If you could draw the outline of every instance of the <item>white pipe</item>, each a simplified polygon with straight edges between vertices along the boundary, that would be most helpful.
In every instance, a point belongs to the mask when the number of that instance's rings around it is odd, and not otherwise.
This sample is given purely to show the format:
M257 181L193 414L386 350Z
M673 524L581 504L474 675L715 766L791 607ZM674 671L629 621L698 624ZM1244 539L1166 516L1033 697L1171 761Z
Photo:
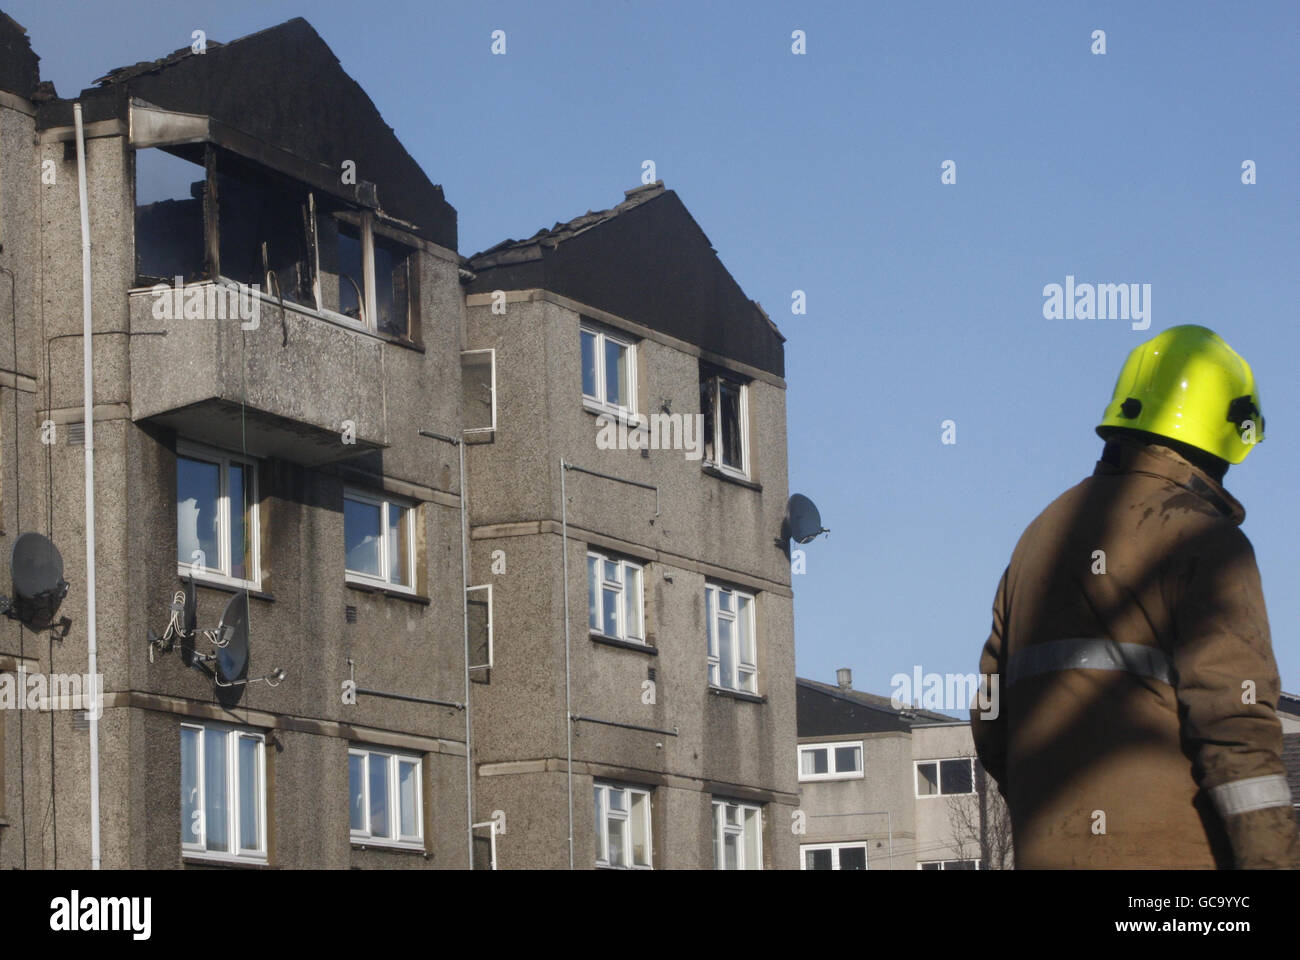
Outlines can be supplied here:
M467 868L473 870L474 842L474 827L472 783L470 684L470 652L468 622L468 590L470 581L466 497L465 446L463 436L457 444L460 456L460 504L462 547L462 570L463 576L462 595L465 665L464 681L466 773L467 830L468 856Z
M568 795L568 822L569 870L575 869L574 844L573 782L572 773L573 754L572 743L573 715L571 707L570 628L568 563L567 558L567 504L565 480L567 465L561 457L562 543L563 594L565 651L565 681L567 749L566 771Z
M86 575L88 666L91 690L89 705L90 772L90 806L91 870L101 869L99 774L97 652L96 618L93 406L93 357L91 247L85 162L85 144L81 103L75 103L74 108L82 254L83 316L83 377L86 543Z

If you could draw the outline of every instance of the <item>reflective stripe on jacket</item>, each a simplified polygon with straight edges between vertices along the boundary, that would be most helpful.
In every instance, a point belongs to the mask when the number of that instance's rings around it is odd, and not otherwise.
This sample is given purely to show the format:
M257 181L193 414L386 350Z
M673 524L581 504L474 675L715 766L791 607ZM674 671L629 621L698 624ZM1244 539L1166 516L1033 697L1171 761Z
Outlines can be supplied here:
M1245 510L1218 482L1167 448L1117 436L1109 441L1093 475L1057 498L1026 529L997 588L990 635L981 658L981 673L999 675L1000 706L993 720L972 709L972 728L979 757L1009 802L1018 867L1247 867L1300 865L1300 849L1280 755L1281 726L1275 712L1280 686L1254 552L1239 527Z

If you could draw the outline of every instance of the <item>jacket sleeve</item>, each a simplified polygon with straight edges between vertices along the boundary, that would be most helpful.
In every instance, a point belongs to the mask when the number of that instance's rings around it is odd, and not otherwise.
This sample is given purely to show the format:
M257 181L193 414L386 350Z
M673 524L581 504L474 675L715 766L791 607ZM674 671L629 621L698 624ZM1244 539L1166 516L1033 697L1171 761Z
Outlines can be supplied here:
M996 592L992 610L992 626L980 659L981 693L988 710L983 709L979 698L972 704L970 712L972 737L979 760L1004 797L1006 793L1006 720L1002 709L1005 680L1003 673L1005 663L1004 638L1006 597L1008 569L1002 573Z
M1282 732L1275 710L1281 685L1272 649L1265 605L1254 552L1246 536L1235 527L1206 532L1185 555L1189 558L1181 569L1174 621L1173 659L1184 738L1191 748L1197 782L1223 820L1237 868L1300 867L1300 849L1285 770L1281 760Z

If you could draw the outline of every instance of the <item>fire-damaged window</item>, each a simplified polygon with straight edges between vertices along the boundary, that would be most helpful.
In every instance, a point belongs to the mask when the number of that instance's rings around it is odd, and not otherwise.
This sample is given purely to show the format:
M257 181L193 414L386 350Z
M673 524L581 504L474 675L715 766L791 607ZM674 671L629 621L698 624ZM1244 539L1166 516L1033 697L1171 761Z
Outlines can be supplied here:
M217 195L220 265L222 276L235 282L257 287L271 297L315 307L312 278L311 236L313 232L310 204L307 190L286 179L264 173L226 154L221 154L217 162Z
M173 282L178 275L185 282L222 279L254 288L271 300L283 300L380 335L407 340L419 340L417 250L388 235L379 235L375 214L348 206L345 202L309 189L306 185L211 145L189 145L137 149L135 237L138 287Z
M410 294L414 261L410 247L376 235L373 239L376 325L379 332L398 337L407 338L410 334Z
M206 187L206 174L201 152L184 156L161 149L141 149L136 152L135 243L137 285L146 286L162 282L173 283L175 277L180 276L184 282L202 279L206 272L204 237L204 198Z
M318 212L317 223L320 304L321 308L360 323L364 321L364 262L362 236L359 228L342 220L336 215Z
M700 364L700 400L704 423L704 463L730 475L745 479L749 478L750 470L748 416L748 384L738 376L707 364Z

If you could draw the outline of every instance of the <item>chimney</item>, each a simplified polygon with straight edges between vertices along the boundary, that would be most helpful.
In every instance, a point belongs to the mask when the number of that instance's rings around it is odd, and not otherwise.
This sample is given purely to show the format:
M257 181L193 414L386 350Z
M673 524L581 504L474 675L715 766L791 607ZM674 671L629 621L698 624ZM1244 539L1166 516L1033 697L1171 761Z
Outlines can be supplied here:
M836 673L838 686L844 690L852 690L852 672L850 668L839 668Z

